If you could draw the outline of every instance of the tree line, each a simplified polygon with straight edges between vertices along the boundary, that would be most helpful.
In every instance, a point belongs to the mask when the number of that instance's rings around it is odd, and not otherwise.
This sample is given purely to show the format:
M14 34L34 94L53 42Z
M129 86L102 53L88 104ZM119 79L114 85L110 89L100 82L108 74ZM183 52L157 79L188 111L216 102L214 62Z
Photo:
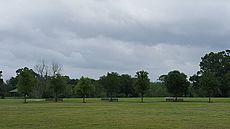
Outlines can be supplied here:
M116 72L108 72L107 74L102 76L97 80L86 77L82 77L79 79L73 79L67 76L61 74L62 68L60 64L54 62L48 65L43 61L32 69L26 67L16 70L16 77L12 77L4 82L2 78L2 72L0 72L0 96L4 97L9 95L9 90L18 89L18 96L23 96L26 103L26 98L54 98L54 101L58 101L58 98L71 97L82 97L83 102L86 102L86 97L108 97L111 101L113 97L141 97L140 101L143 102L145 96L149 97L162 96L171 96L175 97L175 101L177 101L177 97L181 97L185 96L192 97L209 97L209 102L211 102L211 97L230 97L230 50L226 50L219 52L210 52L201 58L200 69L196 74L188 78L184 73L177 70L170 71L167 75L161 75L156 82L151 82L148 75L148 72L143 70L137 71L134 77L128 74L120 74Z

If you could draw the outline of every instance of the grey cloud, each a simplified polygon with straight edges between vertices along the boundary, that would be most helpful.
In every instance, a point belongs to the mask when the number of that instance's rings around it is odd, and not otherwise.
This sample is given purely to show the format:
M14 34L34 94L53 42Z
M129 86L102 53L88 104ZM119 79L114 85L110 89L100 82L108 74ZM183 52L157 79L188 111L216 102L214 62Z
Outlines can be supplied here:
M158 0L145 0L141 1L137 0L93 0L89 1L61 0L54 1L50 0L31 1L27 0L23 1L17 0L6 1L0 0L0 39L1 57L0 64L4 71L11 71L5 75L9 77L13 75L12 71L20 67L27 66L32 67L42 59L49 61L55 60L64 65L65 72L73 77L78 73L93 77L97 77L105 72L112 71L125 72L133 74L136 70L145 69L150 71L152 79L156 79L160 74L166 73L170 70L175 69L180 69L190 75L198 70L198 66L201 56L210 51L215 51L230 48L229 37L230 29L229 25L230 19L230 2L226 0L215 1L205 0L198 1L168 0L156 1Z
M22 3L21 8L16 6L19 12L17 16L19 22L15 24L21 27L19 29L24 31L26 35L37 32L30 32L33 31L38 31L50 37L55 36L55 31L66 31L71 32L76 36L87 38L96 37L101 35L107 37L126 41L156 44L160 42L169 43L175 43L188 44L192 42L195 44L201 45L211 44L216 47L221 45L228 46L229 42L229 35L230 29L228 26L230 14L229 3L228 1L223 1L217 2L213 1L209 2L205 0L203 1L193 2L189 1L183 2L179 0L171 2L167 0L163 0L163 2L145 0L141 3L137 1L131 2L126 0L124 1L92 1L88 2L76 1L56 1L55 3L51 3L51 1L45 1L33 3L27 2ZM17 37L17 35L12 35L12 37ZM29 33L24 30L29 30ZM16 15L12 15L13 18Z

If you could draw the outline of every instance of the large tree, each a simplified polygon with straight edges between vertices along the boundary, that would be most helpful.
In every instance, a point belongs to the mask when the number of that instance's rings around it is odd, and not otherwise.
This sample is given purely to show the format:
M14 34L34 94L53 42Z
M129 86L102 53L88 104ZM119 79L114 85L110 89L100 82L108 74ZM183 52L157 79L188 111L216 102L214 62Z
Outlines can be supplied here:
M213 73L209 72L204 72L201 77L200 80L200 85L207 97L208 95L209 99L209 103L211 102L211 98L217 91L218 93L218 87L219 83L217 79L214 75Z
M110 101L112 101L112 98L114 95L115 97L118 90L119 84L120 86L119 79L119 74L115 72L110 72L112 73L107 73L106 77L105 75L99 78L101 79L99 80L101 85L103 86L107 93L107 97L108 96L110 97Z
M221 91L219 95L225 97L230 96L230 87L227 85L226 84L230 83L230 80L226 78L230 72L230 50L225 50L227 51L216 52L218 53L211 52L207 54L203 57L201 58L202 60L200 63L200 70L199 72L201 77L204 73L210 73L218 80L219 84L219 90Z
M172 71L168 73L169 74L165 76L165 84L169 93L173 94L175 98L175 101L177 101L177 97L185 95L188 87L189 85L189 81L188 83L187 76L183 73L180 72L176 70L174 71Z
M90 79L86 77L85 79L85 77L81 77L76 87L76 92L80 94L82 96L83 100L83 101L81 102L86 103L85 99L87 95L88 95L95 89Z
M58 74L55 76L51 77L51 82L50 80L51 86L52 91L53 89L55 100L56 103L58 100L59 95L61 95L64 91L66 87L66 82L64 78L59 74Z
M59 75L62 70L62 65L56 62L52 62L51 64L51 68L50 68L52 75L53 76L57 75L58 73Z
M136 91L140 94L141 98L141 102L143 102L143 99L145 91L148 90L150 84L150 80L148 76L148 72L147 72L143 70L141 71L137 71L135 77L135 85Z
M46 92L47 87L48 89L48 72L49 74L48 68L48 64L47 66L45 62L43 59L41 63L34 66L34 69L38 75L38 84L34 87L33 92L35 97L38 98L44 97L44 96Z
M24 102L27 103L27 96L29 96L32 91L33 87L36 85L37 81L36 75L33 71L32 69L28 69L26 66L25 68L17 70L16 72L17 72L18 81L17 86L18 91L22 94L23 94L24 98Z

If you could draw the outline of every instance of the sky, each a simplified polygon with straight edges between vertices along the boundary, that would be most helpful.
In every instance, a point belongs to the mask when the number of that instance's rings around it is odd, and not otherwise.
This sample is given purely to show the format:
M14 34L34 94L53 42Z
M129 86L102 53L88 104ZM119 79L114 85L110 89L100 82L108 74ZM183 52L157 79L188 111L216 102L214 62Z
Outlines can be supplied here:
M70 76L72 78L78 78L82 76L87 76L96 79L108 72L117 72L121 74L126 73L134 76L136 71L145 70L149 72L149 77L154 82L160 75L165 74L172 70L179 70L190 76L196 73L199 69L199 63L204 55L212 51L216 52L228 49L230 48L230 0L0 0L0 68L3 72L3 78L8 79L15 75L16 70L26 66L33 69L36 64L40 64L43 59L48 66L52 62L57 62L63 66L62 74Z

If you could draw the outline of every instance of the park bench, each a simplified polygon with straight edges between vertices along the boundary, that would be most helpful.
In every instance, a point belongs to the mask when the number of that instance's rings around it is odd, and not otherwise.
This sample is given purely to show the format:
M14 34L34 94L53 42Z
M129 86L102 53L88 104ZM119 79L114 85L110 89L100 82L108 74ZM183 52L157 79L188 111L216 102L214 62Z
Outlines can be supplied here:
M118 98L111 98L113 99L109 98L101 98L101 101L107 101L114 102L118 102Z
M165 98L166 102L183 102L183 98L182 97L178 97L176 101L176 98L174 97L167 97Z

